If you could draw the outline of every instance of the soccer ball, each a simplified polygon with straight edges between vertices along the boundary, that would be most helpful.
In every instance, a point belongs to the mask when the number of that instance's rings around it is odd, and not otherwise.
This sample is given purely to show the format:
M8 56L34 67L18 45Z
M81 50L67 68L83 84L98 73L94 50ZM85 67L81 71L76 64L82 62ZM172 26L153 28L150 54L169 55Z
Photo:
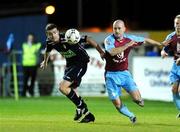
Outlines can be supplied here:
M79 31L75 29L68 29L65 34L65 41L66 39L67 43L72 44L77 44L80 40L81 37Z

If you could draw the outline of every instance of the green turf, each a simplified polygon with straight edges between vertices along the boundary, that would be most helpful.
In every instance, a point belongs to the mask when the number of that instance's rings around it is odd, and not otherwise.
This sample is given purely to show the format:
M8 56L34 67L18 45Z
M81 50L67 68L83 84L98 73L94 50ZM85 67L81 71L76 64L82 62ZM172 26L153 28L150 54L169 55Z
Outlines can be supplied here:
M176 119L177 110L172 102L163 102L149 101L145 101L145 106L146 107L142 108L133 103L130 99L124 97L123 100L130 110L136 114L138 120L136 124L131 124L128 118L123 116L117 112L107 97L86 97L85 99L88 105L90 110L94 113L96 117L96 121L93 123L85 124L81 124L73 121L74 111L75 107L69 100L63 97L42 97L40 98L33 98L21 99L17 102L12 99L0 99L0 132L118 132L176 132L180 131L180 120Z

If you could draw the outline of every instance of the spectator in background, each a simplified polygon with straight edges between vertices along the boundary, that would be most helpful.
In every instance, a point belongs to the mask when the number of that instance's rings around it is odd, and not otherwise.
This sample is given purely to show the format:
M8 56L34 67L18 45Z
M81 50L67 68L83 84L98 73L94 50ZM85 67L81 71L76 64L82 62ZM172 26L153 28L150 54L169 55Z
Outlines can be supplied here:
M35 36L32 34L28 34L27 38L27 42L24 42L22 45L22 52L23 50L22 58L23 74L24 75L23 86L22 96L25 97L26 95L27 90L31 96L34 96L34 86L36 78L37 73L38 61L41 45L41 43L39 42L35 42ZM30 85L28 85L28 81L30 78Z

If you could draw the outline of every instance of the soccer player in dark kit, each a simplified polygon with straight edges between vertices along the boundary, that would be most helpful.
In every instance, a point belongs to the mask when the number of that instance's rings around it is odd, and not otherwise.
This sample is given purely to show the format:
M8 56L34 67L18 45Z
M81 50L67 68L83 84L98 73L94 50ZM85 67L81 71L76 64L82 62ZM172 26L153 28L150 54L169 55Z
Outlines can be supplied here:
M96 42L90 38L86 36L82 36L77 44L70 44L66 41L65 36L65 34L61 34L58 29L58 27L54 24L47 24L46 28L45 29L47 38L47 42L43 61L40 66L43 70L47 65L48 60L50 51L53 49L57 50L66 60L66 66L63 79L60 83L59 86L59 90L69 99L74 103L77 108L76 109L76 113L74 118L75 122L80 120L81 123L95 122L95 118L93 114L89 111L87 105L83 99L83 98L78 95L75 89L80 85L82 77L86 72L88 63L90 58L85 50L81 44L82 43L86 43L91 45L96 48L96 49L100 54L101 58L103 58L104 54L104 52Z

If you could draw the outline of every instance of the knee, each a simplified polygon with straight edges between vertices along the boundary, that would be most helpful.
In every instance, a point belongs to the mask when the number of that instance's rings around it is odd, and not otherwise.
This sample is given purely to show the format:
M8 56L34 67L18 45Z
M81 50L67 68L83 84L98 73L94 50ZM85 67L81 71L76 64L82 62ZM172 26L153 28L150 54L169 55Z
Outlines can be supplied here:
M66 89L67 88L63 85L62 81L59 85L59 91L63 93L65 93Z
M113 103L113 104L118 111L120 109L122 104L121 105L121 101L117 100L112 101Z

